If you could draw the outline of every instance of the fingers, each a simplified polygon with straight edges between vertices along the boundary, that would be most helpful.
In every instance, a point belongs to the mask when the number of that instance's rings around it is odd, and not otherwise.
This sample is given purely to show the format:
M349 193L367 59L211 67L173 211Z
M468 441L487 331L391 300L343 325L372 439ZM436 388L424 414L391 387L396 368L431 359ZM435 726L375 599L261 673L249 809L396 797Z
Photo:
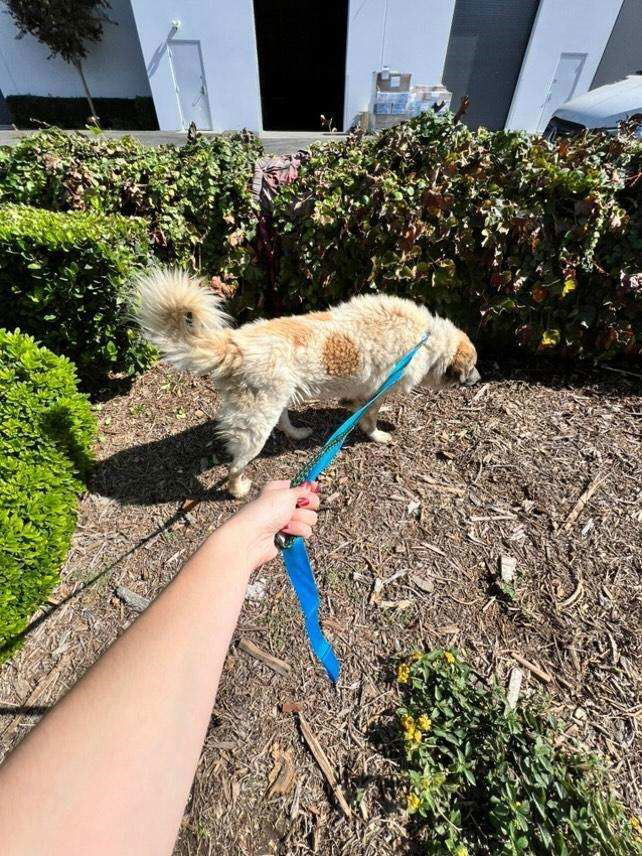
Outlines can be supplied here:
M283 528L282 533L289 535L297 535L307 539L312 535L312 531L318 520L318 514L314 511L306 508L304 509L296 509L293 514L287 526Z
M305 482L294 488L290 488L290 482L287 480L274 480L267 483L261 493L266 493L290 489L300 498L307 498L311 500L310 504L312 504L312 498L317 497L315 507L318 507L318 495L320 492L320 485L316 482Z
M315 511L307 509L297 509L293 514L290 522L295 521L303 522L311 527L315 526L319 517Z
M306 523L296 519L293 517L289 524L281 531L286 535L299 536L306 539L311 537L312 533L312 527Z
M304 482L303 484L293 489L293 490L298 498L297 507L304 507L308 505L311 507L318 508L319 504L320 486L315 482Z
M318 509L320 505L320 497L316 494L307 494L302 496L297 499L296 508L301 509L306 508L314 511Z

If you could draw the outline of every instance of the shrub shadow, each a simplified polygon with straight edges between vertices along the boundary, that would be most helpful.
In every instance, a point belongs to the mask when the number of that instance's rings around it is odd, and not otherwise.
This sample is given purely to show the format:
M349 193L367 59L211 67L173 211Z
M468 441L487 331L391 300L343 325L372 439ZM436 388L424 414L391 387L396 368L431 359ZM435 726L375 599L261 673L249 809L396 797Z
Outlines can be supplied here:
M152 504L192 499L229 499L219 484L209 488L204 486L199 478L201 473L225 463L227 457L223 445L217 435L217 421L208 421L201 424L152 442L131 447L116 453L94 466L89 481L90 491L117 499L126 504ZM289 439L281 432L275 429L257 459L275 457L293 449L319 451L327 437L346 417L346 411L340 408L321 408L309 407L293 413L293 424L313 428L313 434L303 441ZM346 446L370 441L357 428L346 442ZM387 431L393 427L382 419L379 424Z
M585 361L577 363L540 357L527 359L511 356L505 359L491 357L480 359L481 383L497 381L517 381L553 389L566 389L589 390L595 394L603 394L626 397L640 390L642 383L642 367L638 364L629 363L613 365L608 368L601 366L594 366Z
M407 768L403 742L397 720L396 706L389 706L378 715L377 720L369 726L366 732L366 738L372 749L401 771ZM351 777L347 783L353 792L373 785L377 791L377 804L382 814L398 814L400 805L404 803L406 791L406 784L402 774L396 776L390 775L372 774ZM422 856L427 852L425 832L421 819L411 814L406 821L407 838L399 842L399 853L405 856ZM394 672L390 662L384 662L381 667L381 672L386 682L393 682Z

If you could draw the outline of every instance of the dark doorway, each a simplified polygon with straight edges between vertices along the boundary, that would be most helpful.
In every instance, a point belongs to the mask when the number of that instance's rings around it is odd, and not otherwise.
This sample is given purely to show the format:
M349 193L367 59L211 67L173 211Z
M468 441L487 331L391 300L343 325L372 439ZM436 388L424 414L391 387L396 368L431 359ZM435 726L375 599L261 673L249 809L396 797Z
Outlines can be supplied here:
M464 94L470 96L470 106L463 121L473 128L481 125L494 130L504 127L540 0L456 0L444 72L444 83L453 93L452 103L455 110Z
M345 78L348 0L308 0L304 3L293 0L254 0L254 7L264 130L321 130L320 115L331 118L335 127L342 131Z

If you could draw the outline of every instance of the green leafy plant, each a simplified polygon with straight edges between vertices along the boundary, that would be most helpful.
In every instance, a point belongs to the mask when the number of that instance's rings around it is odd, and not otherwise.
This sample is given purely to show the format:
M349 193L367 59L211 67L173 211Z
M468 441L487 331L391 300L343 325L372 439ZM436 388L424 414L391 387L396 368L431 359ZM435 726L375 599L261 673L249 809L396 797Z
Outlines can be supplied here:
M90 448L96 429L95 418L87 398L78 392L75 370L70 361L36 345L32 338L19 332L0 331L0 661L15 648L14 641L36 609L41 605L58 581L60 567L67 554L76 519L76 497L84 486L84 478L90 462Z
M584 856L591 853L606 856L633 856L642 854L642 840L639 819L628 817L622 805L613 797L606 776L597 759L579 750L562 748L556 739L561 732L553 719L536 705L507 709L505 693L496 686L488 686L451 651L436 650L428 654L417 653L398 665L397 678L404 690L404 706L397 712L404 745L409 789L406 805L428 854L455 854L461 856L536 854L540 856Z
M49 48L53 55L58 55L77 69L88 101L92 116L97 118L95 109L83 70L82 61L87 55L87 42L99 42L102 36L104 23L110 20L105 12L111 8L108 0L40 0L36 3L26 0L4 0L18 29L20 38L29 33Z
M465 325L482 344L525 348L535 353L557 352L569 356L642 355L642 144L624 132L617 136L588 132L553 145L524 132L471 131L450 118L427 114L368 139L356 133L347 140L315 147L297 182L282 188L276 199L275 226L281 245L280 287L298 309L319 308L358 293L384 291L411 297Z
M77 212L63 214L17 205L0 207L0 316L5 324L19 327L53 350L74 360L84 381L91 384L99 382L109 371L133 372L149 364L153 352L141 339L131 317L130 290L132 276L148 259L148 237L145 223L138 219Z
M257 138L247 132L209 137L198 136L183 146L145 146L131 137L112 139L99 135L66 134L54 129L35 134L11 149L0 150L0 201L26 204L58 211L80 211L141 217L147 222L153 252L162 261L200 269L205 273L218 276L231 293L242 279L250 283L257 278L251 244L256 228L256 212L250 189L255 160L263 150Z

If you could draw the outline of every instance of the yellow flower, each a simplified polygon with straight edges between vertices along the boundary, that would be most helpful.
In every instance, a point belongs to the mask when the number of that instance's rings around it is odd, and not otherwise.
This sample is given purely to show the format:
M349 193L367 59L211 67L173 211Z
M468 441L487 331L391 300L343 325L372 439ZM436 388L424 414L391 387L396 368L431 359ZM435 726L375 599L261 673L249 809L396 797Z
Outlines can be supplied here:
M398 666L397 671L397 681L402 684L407 683L409 679L410 673L408 665L403 663Z
M412 716L408 714L406 714L401 717L401 722L402 728L406 731L411 730L414 726L414 720Z
M427 776L423 776L420 782L422 790L429 790L432 784L432 779Z
M556 329L548 329L543 332L540 343L541 348L551 347L556 345L560 343L561 337L560 330Z
M424 714L418 718L417 723L419 727L424 731L430 730L432 723L431 718Z
M412 735L412 741L418 745L421 741L423 736L421 730L417 728L415 728Z
M456 659L454 655L449 651L444 651L444 655L443 653L444 658L448 664L452 664L454 663Z
M415 662L422 658L422 653L418 651L415 651L410 654L408 659L410 663Z
M455 856L468 856L468 850L465 846L461 845L460 845L455 852Z
M420 798L414 793L412 793L407 796L406 808L408 812L412 812L416 811L419 807L421 803Z

